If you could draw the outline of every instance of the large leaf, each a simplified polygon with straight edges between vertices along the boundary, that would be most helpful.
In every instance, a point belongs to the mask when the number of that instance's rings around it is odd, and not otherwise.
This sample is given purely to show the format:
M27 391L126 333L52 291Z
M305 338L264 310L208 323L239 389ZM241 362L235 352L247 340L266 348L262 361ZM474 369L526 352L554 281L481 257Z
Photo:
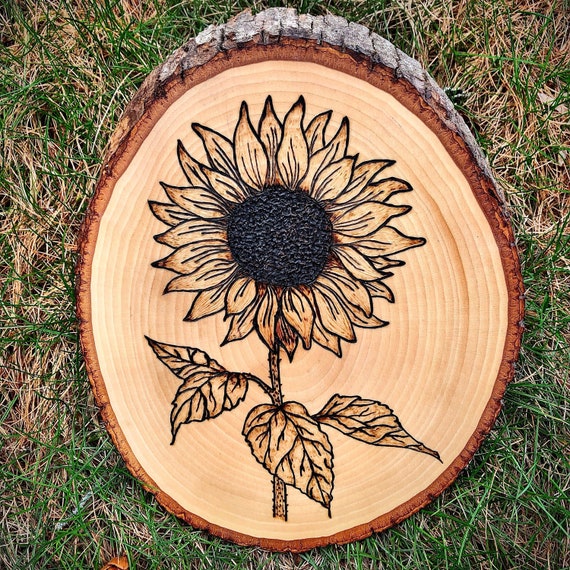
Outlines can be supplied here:
M438 452L427 447L422 443L411 436L401 425L399 420L390 408L380 402L355 396L342 396L335 393L320 412L314 416L317 421L330 426L355 439L374 445L406 448L430 455L440 460Z
M330 510L333 486L333 450L327 435L321 429L319 425L308 413L305 407L296 402L287 402L280 406L268 404L255 406L247 416L244 426L243 433L256 459L272 474L286 483L295 487L312 499Z
M225 368L212 359L204 352L196 348L177 346L159 342L149 338L145 337L147 341L159 359L177 376L183 380L187 379L196 371L197 367L202 367L217 372L226 372Z
M194 348L176 346L158 342L146 337L149 344L159 359L177 376L183 380L172 403L173 408L170 415L172 439L173 444L181 426L188 423L204 421L216 417L224 411L234 409L245 397L247 392L249 375L240 373L229 372L204 352Z

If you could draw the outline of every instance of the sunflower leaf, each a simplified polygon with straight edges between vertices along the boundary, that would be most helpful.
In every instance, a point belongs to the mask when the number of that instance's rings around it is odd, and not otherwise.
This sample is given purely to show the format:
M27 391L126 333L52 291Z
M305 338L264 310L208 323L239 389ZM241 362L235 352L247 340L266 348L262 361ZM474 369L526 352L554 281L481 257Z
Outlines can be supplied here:
M243 434L255 458L272 474L287 484L292 485L313 500L330 509L334 479L333 470L333 453L332 446L326 434L309 414L305 407L296 402L287 402L280 406L265 404L255 406L247 416L243 430Z
M355 439L377 446L400 447L409 449L430 455L441 461L438 452L427 447L422 443L414 438L402 427L398 418L389 407L377 401L362 398L358 396L342 396L335 393L321 411L317 413L314 417L318 422L330 426Z
M229 372L204 352L196 348L176 346L158 342L146 337L149 344L158 358L172 372L183 381L179 387L172 403L173 408L170 416L172 439L172 445L181 426L193 422L199 422L214 418L224 411L233 409L246 397L250 375L239 373Z

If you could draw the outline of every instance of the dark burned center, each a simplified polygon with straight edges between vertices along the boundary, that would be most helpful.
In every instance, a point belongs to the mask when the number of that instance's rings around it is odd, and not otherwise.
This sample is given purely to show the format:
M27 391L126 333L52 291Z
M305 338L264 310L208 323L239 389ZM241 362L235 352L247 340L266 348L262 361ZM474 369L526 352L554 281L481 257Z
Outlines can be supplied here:
M228 240L230 249L234 258L244 272L258 282L286 287L312 283L324 268L332 243L332 225L325 211L319 203L302 191L292 191L281 186L273 186L267 188L262 192L249 198L235 207L228 217Z

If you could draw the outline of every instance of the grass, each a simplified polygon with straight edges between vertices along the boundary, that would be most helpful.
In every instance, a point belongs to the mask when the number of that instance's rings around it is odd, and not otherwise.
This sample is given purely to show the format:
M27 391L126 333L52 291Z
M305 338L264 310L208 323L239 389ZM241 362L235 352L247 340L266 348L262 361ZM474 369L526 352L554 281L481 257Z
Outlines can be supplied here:
M570 568L570 409L569 402L570 338L570 5L567 1L431 0L421 3L381 0L300 1L289 5L317 14L334 13L367 25L416 58L449 92L487 154L500 186L505 190L522 259L527 296L526 332L516 378L506 391L505 406L494 429L457 482L424 510L388 531L357 543L314 550L300 555L279 555L236 546L194 530L166 513L126 470L98 416L79 351L74 306L74 270L78 229L99 173L105 145L126 104L146 75L176 47L210 23L221 22L247 7L257 11L278 2L139 0L48 0L41 2L5 0L0 8L0 327L1 404L0 409L0 568L35 569L100 568L112 557L126 552L132 569L233 568L257 569L286 568L448 568L453 569Z

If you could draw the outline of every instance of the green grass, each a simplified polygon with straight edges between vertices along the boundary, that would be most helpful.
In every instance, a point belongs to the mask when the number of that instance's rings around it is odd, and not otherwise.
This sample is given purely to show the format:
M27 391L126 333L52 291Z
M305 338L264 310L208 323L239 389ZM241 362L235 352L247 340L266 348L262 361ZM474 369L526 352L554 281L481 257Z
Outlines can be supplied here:
M0 8L0 357L2 389L0 395L0 569L100 568L112 557L126 552L132 569L211 568L448 568L453 569L570 568L570 413L569 398L570 342L570 7L569 2L486 0L407 2L330 0L289 3L303 12L338 14L371 27L421 62L442 86L453 89L455 102L486 152L498 181L506 193L522 259L527 298L526 332L516 378L507 390L504 408L495 427L460 478L426 509L390 530L357 543L314 550L297 556L272 554L249 548L242 548L194 530L165 512L128 472L99 419L79 350L74 305L76 243L79 227L100 170L104 147L124 108L146 75L179 45L211 23L221 22L249 6L256 11L278 2L85 1L53 0L42 2L5 0Z

